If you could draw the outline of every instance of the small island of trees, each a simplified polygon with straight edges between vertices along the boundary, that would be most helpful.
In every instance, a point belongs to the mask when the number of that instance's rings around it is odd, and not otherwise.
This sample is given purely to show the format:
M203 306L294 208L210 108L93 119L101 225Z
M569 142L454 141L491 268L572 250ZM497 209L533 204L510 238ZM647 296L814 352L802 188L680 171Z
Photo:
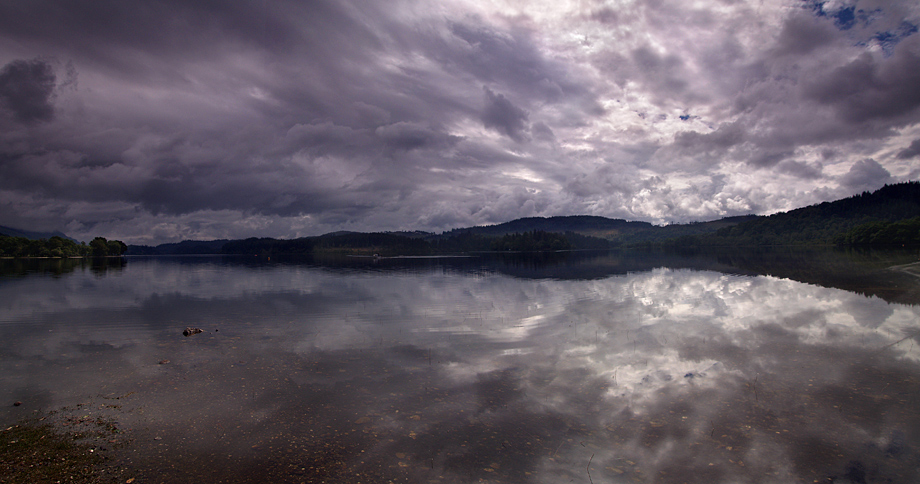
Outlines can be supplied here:
M13 237L0 234L0 257L9 258L69 258L92 257L123 256L128 246L119 240L108 240L102 237L96 237L88 244L83 242L79 243L63 237L55 236L45 239L30 239L23 237Z

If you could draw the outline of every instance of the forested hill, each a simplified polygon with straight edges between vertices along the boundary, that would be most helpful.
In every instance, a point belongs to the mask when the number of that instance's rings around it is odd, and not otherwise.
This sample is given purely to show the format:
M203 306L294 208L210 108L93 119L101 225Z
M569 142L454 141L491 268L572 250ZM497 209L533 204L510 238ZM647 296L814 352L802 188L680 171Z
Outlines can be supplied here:
M867 192L837 201L823 203L755 219L729 227L722 228L711 234L694 237L684 237L671 242L675 245L720 245L724 246L781 245L854 244L865 243L871 245L904 245L920 243L920 219L912 220L920 216L920 182L908 182L900 184L887 185L874 192Z
M76 239L71 238L59 231L51 232L41 232L22 230L4 226L0 226L0 235L23 238L31 240L49 239L53 237L59 237L76 242Z
M791 245L920 245L920 182L908 182L884 187L872 193L867 192L841 200L819 204L769 216L735 216L707 222L663 226L595 216L529 217L495 225L455 229L439 234L420 232L399 232L377 233L336 232L322 236L293 239L254 238L231 241L183 242L155 247L129 246L129 254L188 254L192 253L277 254L354 253L389 255L420 255L495 250L527 250L531 247L594 249L637 246L646 247L662 246L668 247Z
M462 233L467 233L491 237L495 237L518 233L538 231L562 233L569 232L612 240L620 237L645 231L655 228L652 224L645 222L638 222L607 218L598 216L556 216L552 217L533 217L523 218L495 225L473 227L456 229L443 233L441 237L449 238Z
M129 255L183 255L206 254L215 254L220 253L222 248L229 240L224 239L222 240L200 241L184 241L177 243L173 243L161 244L155 247L140 245L129 245Z

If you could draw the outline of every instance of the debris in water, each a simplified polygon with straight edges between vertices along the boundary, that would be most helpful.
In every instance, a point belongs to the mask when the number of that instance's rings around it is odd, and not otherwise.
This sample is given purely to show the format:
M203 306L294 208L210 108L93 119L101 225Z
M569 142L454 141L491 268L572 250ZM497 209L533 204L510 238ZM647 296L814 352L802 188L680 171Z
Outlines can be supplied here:
M188 327L183 331L183 335L187 337L194 334L202 333L203 331L202 329L198 328L192 328Z

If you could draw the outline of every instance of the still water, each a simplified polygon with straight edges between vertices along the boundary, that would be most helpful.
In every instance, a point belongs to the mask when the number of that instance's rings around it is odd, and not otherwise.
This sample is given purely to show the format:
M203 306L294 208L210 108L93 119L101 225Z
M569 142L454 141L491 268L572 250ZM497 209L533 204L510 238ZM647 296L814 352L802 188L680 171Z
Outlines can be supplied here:
M124 431L114 458L142 482L366 482L661 483L920 482L920 312L917 276L885 267L916 262L916 253L885 256L830 253L680 256L651 254L607 253L505 258L399 259L282 262L243 258L131 258L119 263L0 261L0 424L62 409L116 421ZM183 337L186 327L201 328L203 333Z

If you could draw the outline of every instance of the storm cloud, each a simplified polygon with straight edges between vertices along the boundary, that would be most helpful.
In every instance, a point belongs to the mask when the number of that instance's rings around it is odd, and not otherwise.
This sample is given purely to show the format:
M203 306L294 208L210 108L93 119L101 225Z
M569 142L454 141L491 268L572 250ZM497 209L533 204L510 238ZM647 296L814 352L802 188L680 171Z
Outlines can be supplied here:
M920 33L920 10L913 1L769 1L759 5L664 1L603 5L463 1L440 6L415 1L354 3L349 0L211 3L157 2L0 2L0 224L36 230L61 230L79 239L100 235L135 243L250 236L296 237L338 230L441 230L531 216L586 214L670 224L755 212L766 215L918 177L912 140L920 139Z
M13 116L17 120L23 123L32 123L42 121L51 121L55 112L51 102L55 86L56 76L50 64L38 59L29 61L19 60L11 62L0 69L0 102Z
M915 139L908 147L901 151L897 154L897 158L902 159L908 159L920 156L920 139Z
M501 94L497 94L486 88L484 91L486 96L485 103L485 108L482 115L482 121L486 127L493 128L512 139L518 142L523 141L526 127L527 113L513 104Z

